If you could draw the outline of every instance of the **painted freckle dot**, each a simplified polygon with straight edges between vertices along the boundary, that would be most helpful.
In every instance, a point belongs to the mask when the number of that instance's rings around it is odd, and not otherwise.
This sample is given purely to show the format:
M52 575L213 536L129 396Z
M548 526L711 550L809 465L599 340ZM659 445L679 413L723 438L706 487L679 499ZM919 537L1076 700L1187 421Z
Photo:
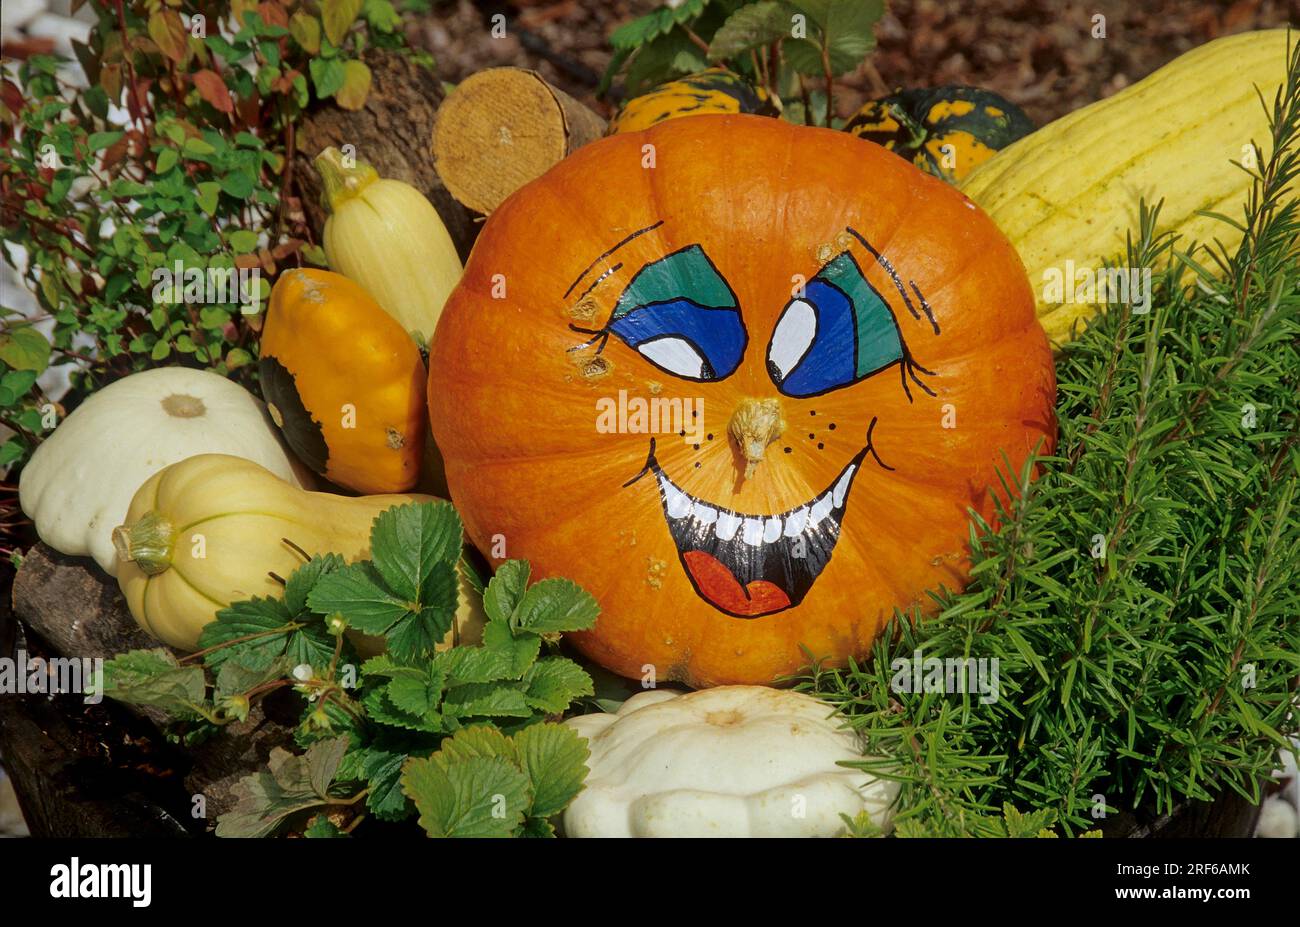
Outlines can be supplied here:
M824 443L819 442L817 446L819 450L825 449L824 448Z
M830 423L829 426L829 430L835 430L836 428L836 424L834 423Z
M790 447L786 447L783 449L784 453L788 454L792 453L792 448Z
M701 446L699 443L695 443L694 445L693 443L693 449L698 450L699 450Z
M710 433L706 435L707 439L707 440L712 441L714 438L714 434Z
M815 438L815 434L810 432L808 436L810 440L816 439Z

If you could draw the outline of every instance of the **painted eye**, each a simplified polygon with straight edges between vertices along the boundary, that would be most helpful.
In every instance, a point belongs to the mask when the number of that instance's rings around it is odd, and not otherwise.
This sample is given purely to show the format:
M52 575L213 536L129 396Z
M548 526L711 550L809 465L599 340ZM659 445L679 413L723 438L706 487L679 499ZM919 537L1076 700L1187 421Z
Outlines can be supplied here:
M701 380L714 379L712 369L707 360L693 344L683 338L674 336L666 336L661 338L641 342L636 348L640 353L658 367L683 378Z
M903 359L902 343L897 324L885 301L865 278L851 254L845 252L830 262L805 286L803 295L789 301L776 325L767 353L769 375L782 393L796 397L814 396L860 381Z
M797 299L786 308L774 331L768 350L768 368L774 380L778 382L783 381L806 355L812 346L817 330L817 309L805 299Z
M692 380L712 380L727 377L740 365L748 338L734 294L699 246L693 245L644 266L629 283L616 304L607 329L665 373Z

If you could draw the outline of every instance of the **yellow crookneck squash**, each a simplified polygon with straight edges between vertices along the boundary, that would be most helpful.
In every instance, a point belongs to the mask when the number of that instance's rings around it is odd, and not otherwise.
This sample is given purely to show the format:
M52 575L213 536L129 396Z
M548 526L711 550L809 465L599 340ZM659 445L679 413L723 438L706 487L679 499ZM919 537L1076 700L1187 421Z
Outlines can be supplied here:
M427 346L447 297L460 278L463 267L449 233L429 199L411 185L395 179L381 178L367 162L347 160L336 148L326 148L314 162L322 178L325 204L330 213L323 231L323 245L330 266L359 284L423 346Z
M1241 240L1240 230L1198 211L1222 212L1240 223L1253 180L1237 163L1249 159L1252 141L1266 148L1270 136L1263 99L1270 106L1287 73L1287 31L1280 29L1231 35L1198 47L1113 96L1077 110L1002 149L957 185L984 209L1015 246L1027 270L1045 330L1057 346L1071 340L1091 316L1120 300L1130 286L1107 292L1108 299L1097 300L1097 281L1107 262L1123 264L1128 234L1137 232L1141 199L1151 206L1162 200L1158 229L1180 234L1179 249L1220 241L1231 251Z
M802 649L837 662L864 655L898 608L933 608L926 591L966 583L970 508L991 519L999 465L1018 473L1032 450L1050 451L1055 433L1053 360L1018 256L988 217L954 188L883 149L840 132L747 115L667 119L645 132L614 135L585 146L506 200L488 219L431 345L429 408L452 496L472 541L486 556L527 558L538 576L571 577L598 598L603 612L594 629L571 636L582 652L619 674L699 685L771 682L807 663ZM499 274L510 282L504 299L492 288ZM654 146L655 167L643 164L645 146Z
M204 625L214 620L216 611L251 596L280 596L284 589L270 574L286 577L304 562L294 546L309 554L338 553L350 561L367 557L373 518L390 507L416 501L429 501L432 497L404 494L351 497L297 489L255 463L229 455L203 454L172 465L155 474L135 493L124 523L112 533L118 556L118 581L134 618L147 633L179 649L193 649Z
M424 388L426 369L414 340L357 283L339 274L321 270L297 269L284 272L273 288L261 340L260 381L269 412L291 448L304 463L336 484L363 493L403 492L412 488L419 478L426 431Z

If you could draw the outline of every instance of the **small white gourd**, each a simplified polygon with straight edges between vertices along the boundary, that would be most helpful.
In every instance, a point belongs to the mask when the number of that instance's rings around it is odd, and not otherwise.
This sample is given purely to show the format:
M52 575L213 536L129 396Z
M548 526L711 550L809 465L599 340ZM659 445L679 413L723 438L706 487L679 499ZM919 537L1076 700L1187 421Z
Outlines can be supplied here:
M863 759L857 738L825 703L801 693L758 686L725 686L688 693L660 689L634 695L616 713L579 715L564 722L590 742L587 784L563 814L564 832L570 837L659 836L692 837L833 836L845 829L841 814L853 817L864 810L883 831L889 827L889 809L897 793L897 784L836 763Z
M42 541L63 554L92 557L109 575L117 575L117 560L111 532L123 522L135 491L158 470L189 457L207 453L224 453L254 461L295 486L311 486L311 478L283 446L260 400L236 383L213 372L180 367L145 370L116 381L89 396L36 449L19 476L20 507L33 522Z

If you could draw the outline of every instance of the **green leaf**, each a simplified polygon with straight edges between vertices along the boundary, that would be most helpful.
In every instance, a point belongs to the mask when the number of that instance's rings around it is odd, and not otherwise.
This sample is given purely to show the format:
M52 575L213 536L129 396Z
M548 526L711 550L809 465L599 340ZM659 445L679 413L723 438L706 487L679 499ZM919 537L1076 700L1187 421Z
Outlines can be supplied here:
M459 646L437 654L434 662L447 673L450 685L469 683L484 683L518 678L513 669L513 650L504 651L483 646Z
M162 149L157 156L155 168L156 173L160 175L164 174L171 170L179 161L179 154L177 150L173 148L168 147Z
M348 745L348 738L344 736L311 744L304 756L297 757L278 747L272 749L267 769L242 779L231 789L237 800L235 808L218 818L216 833L218 837L261 837L269 835L290 815L324 804L328 798L328 789Z
M431 837L508 837L521 825L530 802L528 777L507 760L500 758L475 757L443 766L431 759L412 759L407 762L402 775L402 788L414 802L419 813L419 823Z
M529 815L546 819L564 810L581 789L588 770L586 764L589 754L588 743L571 728L563 725L546 723L527 727L513 737L521 765L530 782L533 800Z
M215 214L218 202L220 185L215 182L202 182L197 185L199 206L209 217Z
M343 84L345 77L345 70L342 62L336 58L313 58L309 65L309 71L318 96L322 99L327 99L333 96Z
M284 654L289 635L295 630L296 623L282 601L271 598L257 597L233 603L229 607L218 611L215 620L204 627L199 638L199 649L219 648L205 656L206 665L217 670L226 659L236 658L247 668L258 669L270 666L274 660Z
M539 634L565 632L589 629L594 625L599 613L599 607L592 596L575 583L562 578L551 578L539 581L528 588L512 620L516 627Z
M419 675L407 674L396 676L387 683L387 696L398 709L419 717L437 716L446 682L446 675L442 670L437 669L432 672Z
M549 715L564 713L571 703L582 697L595 694L592 679L583 668L573 661L563 657L547 657L537 662L529 670L523 679L527 683L526 700L530 707Z
M527 718L533 714L523 691L500 682L490 683L472 683L456 686L446 693L443 703L443 715L459 718L490 717L508 717Z
M253 668L244 665L236 659L228 659L222 662L216 676L216 695L218 699L244 693L268 681L285 675L287 661L283 658L278 658L267 665Z
M437 753L433 755L434 761L446 768L455 763L478 757L506 759L516 766L520 765L518 753L514 742L498 729L484 724L461 729L453 736L443 740Z
M484 595L484 610L492 621L508 621L523 598L530 574L530 566L526 560L508 560L498 568L494 576L490 579Z
M766 46L777 40L791 38L793 10L784 3L773 0L764 0L757 3L742 6L729 16L711 39L708 58L713 63L736 57L752 49Z
M412 615L413 602L390 591L371 562L361 562L348 565L322 576L308 595L308 605L315 612L326 615L338 612L344 615L349 625L367 634L382 635L402 619Z
M122 131L98 131L89 135L87 139L87 150L94 152L107 148L122 138L126 134Z
M367 756L364 767L368 790L366 801L367 808L380 820L394 821L403 818L408 814L408 799L401 787L401 774L408 755L401 753L373 750Z
M341 46L350 28L359 14L364 0L323 0L321 7L324 31L330 42L336 46Z
M207 705L206 692L207 686L202 667L196 664L181 666L171 651L159 648L152 650L135 650L111 659L104 664L103 680L104 694L119 701L156 707L178 718L191 718L197 716L196 707Z
M0 330L0 360L14 370L39 372L45 370L48 365L52 349L49 340L30 324L18 324Z
M234 170L222 176L218 182L223 192L236 199L246 199L251 195L256 187L257 179L251 170Z
M436 563L453 563L459 556L462 543L462 524L450 502L434 502L396 506L380 513L373 522L370 538L372 557L376 568L394 593L409 599L418 599Z
M307 598L309 593L322 576L346 566L346 562L342 556L332 553L313 556L311 560L299 567L287 578L284 593L283 602L288 613L293 616L299 616L307 607Z
M334 97L336 102L342 109L353 111L361 109L370 91L372 77L370 69L364 62L357 60L349 60L344 63L343 80Z
M319 814L313 817L302 835L307 838L345 838L351 836L339 828L323 815Z
M521 678L539 656L542 638L535 634L523 632L516 636L508 620L490 620L484 628L482 648L485 650L500 654L507 668L501 678Z
M443 562L434 565L421 591L419 608L410 611L386 632L388 649L397 659L411 661L432 656L438 646L447 636L454 620L457 600L457 582L454 564Z
M310 55L315 55L320 51L321 22L315 17L299 10L290 18L289 27L290 32L295 41Z
M259 240L256 232L245 229L237 229L229 233L228 239L232 248L236 254L252 253L257 249Z

